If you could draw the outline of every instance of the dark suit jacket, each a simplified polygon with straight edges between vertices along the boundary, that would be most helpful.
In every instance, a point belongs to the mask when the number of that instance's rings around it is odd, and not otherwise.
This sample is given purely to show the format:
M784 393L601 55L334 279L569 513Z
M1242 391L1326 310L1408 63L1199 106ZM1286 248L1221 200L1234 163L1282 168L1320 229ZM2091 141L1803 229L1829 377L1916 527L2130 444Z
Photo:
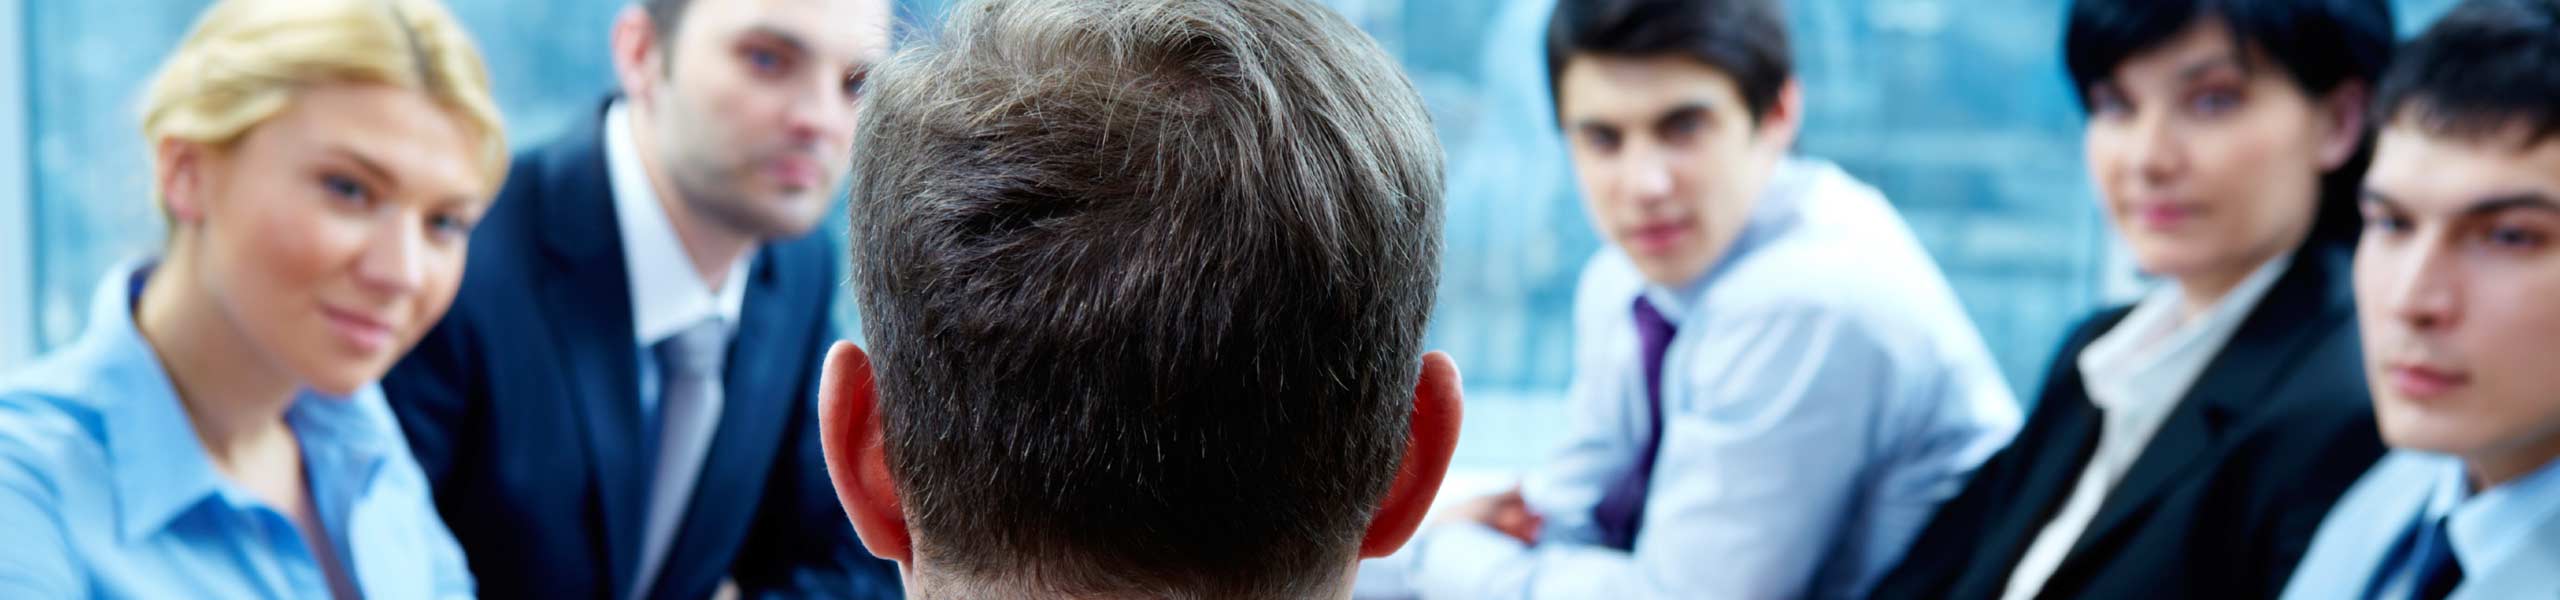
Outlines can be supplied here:
M599 115L556 142L518 157L496 202L474 234L463 285L450 312L384 380L382 385L434 489L438 508L465 550L483 596L624 599L634 587L652 462L643 455L632 301L607 172ZM751 598L763 592L894 598L899 587L894 565L871 557L858 545L824 471L815 412L815 389L824 346L836 338L828 318L842 259L821 236L764 244L750 268L745 303L726 363L723 411L691 504L652 593L653 598L705 598L727 575Z
M2273 598L2278 594L2328 508L2383 451L2367 392L2350 282L2349 251L2316 245L2304 248L2223 349L2216 354L2115 489L2040 594L2039 598ZM1998 598L2025 549L2066 499L2095 446L2101 422L2076 365L2080 352L2131 311L2105 310L2074 329L2053 362L2035 412L2010 446L1992 458L1938 514L1876 591L1876 598Z

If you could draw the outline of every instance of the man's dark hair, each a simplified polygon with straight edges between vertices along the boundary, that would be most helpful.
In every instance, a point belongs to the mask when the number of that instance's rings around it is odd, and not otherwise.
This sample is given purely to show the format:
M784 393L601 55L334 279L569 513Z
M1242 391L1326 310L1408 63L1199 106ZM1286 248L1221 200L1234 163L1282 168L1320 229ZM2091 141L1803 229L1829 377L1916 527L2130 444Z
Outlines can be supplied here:
M2375 120L2383 124L2406 118L2433 133L2468 138L2490 138L2520 125L2525 128L2524 146L2532 146L2560 134L2560 0L2470 0L2458 5L2401 50L2397 60L2382 78L2375 104Z
M1560 111L1563 103L1560 84L1566 65L1579 54L1623 59L1682 55L1730 76L1754 120L1766 116L1793 75L1790 42L1783 13L1775 0L1559 0L1550 22L1546 42L1547 70L1552 98Z
M2238 48L2261 51L2308 96L2319 99L2350 83L2373 84L2391 59L2394 36L2392 11L2385 0L2075 0L2071 6L2064 42L2068 71L2085 105L2093 86L2112 77L2116 69L2133 56L2157 48L2206 19L2218 17ZM2362 225L2356 199L2372 154L2373 128L2368 127L2350 159L2322 177L2314 225L2304 244L2352 245ZM2244 63L2244 69L2262 66Z
M1287 597L1337 587L1406 450L1424 329L1435 299L1443 160L1420 95L1376 42L1313 0L992 0L955 6L949 23L875 70L851 180L854 280L874 367L887 457L923 568L978 588L959 595L1137 594L1168 597Z
M653 29L660 39L662 45L672 46L673 38L693 0L639 0L640 5L651 21Z

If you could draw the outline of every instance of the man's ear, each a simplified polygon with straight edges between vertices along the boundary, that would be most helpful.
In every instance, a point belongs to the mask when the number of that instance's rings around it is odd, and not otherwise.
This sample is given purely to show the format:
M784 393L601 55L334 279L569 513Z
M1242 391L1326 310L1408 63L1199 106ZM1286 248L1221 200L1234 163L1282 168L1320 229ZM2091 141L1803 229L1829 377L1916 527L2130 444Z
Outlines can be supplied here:
M1802 88L1798 80L1790 77L1780 87L1774 101L1758 119L1758 136L1774 155L1782 157L1793 147L1800 133L1805 113Z
M867 354L850 342L836 341L825 359L819 391L819 425L828 473L838 496L860 539L874 556L911 564L911 537L886 460L874 376Z
M2328 131L2320 146L2318 158L2323 172L2337 169L2345 165L2363 145L2366 135L2368 116L2369 88L2364 82L2351 80L2341 84L2324 99Z
M1459 436L1462 409L1460 376L1451 358L1443 352L1432 352L1423 356L1420 378L1416 386L1409 444L1398 468L1395 480L1372 520L1361 544L1361 558L1387 557L1403 546L1414 534L1429 511L1444 478Z
M643 102L660 83L668 71L663 63L670 58L663 51L668 41L660 38L654 21L639 3L633 2L618 14L610 33L610 52L617 81L625 98L634 103Z

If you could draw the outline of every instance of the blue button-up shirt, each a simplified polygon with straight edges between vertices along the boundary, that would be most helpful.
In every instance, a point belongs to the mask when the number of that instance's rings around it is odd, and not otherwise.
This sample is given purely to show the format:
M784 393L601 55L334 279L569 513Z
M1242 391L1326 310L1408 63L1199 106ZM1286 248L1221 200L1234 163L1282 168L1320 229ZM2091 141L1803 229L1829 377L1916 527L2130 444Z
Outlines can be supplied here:
M1723 260L1699 280L1674 288L1647 283L1624 253L1606 249L1587 266L1576 303L1576 363L1568 400L1573 420L1562 456L1527 479L1523 494L1547 524L1534 548L1475 524L1448 524L1423 532L1399 556L1362 566L1363 595L1435 598L1859 598L1899 557L1929 518L2016 429L2020 412L1996 365L1939 271L1881 195L1825 162L1800 159L1783 163ZM1632 553L1603 547L1591 513L1605 491L1637 464L1649 413L1631 305L1639 296L1678 324L1661 371L1662 440Z
M2471 579L2484 579L2497 574L2492 570L2517 564L2514 559L2533 550L2540 527L2560 516L2560 461L2554 461L2526 475L2478 494L2472 490L2469 473L2463 462L2447 455L2424 455L2434 461L2435 482L2427 502L2396 554L2377 575L2370 598L2385 599L2414 597L2426 568L2444 552L2450 552ZM2436 527L2444 527L2451 548L2431 547Z
M290 519L215 471L165 370L134 324L131 307L147 269L123 268L110 275L97 294L86 332L73 344L24 368L0 375L0 533L0 598L329 598L326 575ZM369 385L350 398L303 392L284 417L301 444L313 507L351 581L368 598L468 598L474 587L457 544L438 517L426 483L377 387Z

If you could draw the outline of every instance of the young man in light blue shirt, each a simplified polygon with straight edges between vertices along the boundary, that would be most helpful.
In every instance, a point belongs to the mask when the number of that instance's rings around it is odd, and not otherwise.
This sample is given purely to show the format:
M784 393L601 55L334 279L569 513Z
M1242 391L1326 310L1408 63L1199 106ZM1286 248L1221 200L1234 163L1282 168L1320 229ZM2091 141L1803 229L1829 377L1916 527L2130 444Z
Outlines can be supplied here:
M2560 597L2560 373L2550 348L2560 334L2560 163L2560 24L2560 3L2553 0L2474 0L2459 6L2402 50L2378 87L2376 119L2384 124L2362 202L2367 222L2356 265L2356 289L2369 376L2382 438L2397 450L2371 469L2328 515L2285 593L2285 598L2467 599Z
M1520 490L1454 506L1381 576L1404 581L1363 583L1368 592L1399 588L1429 598L1755 598L1860 596L1893 563L1940 502L1952 496L1972 470L2007 441L2019 418L2011 393L1944 278L1882 195L1829 163L1787 155L1801 122L1803 105L1776 1L1565 0L1549 25L1549 66L1560 119L1594 226L1612 243L1587 265L1576 300L1577 342L1568 447Z

